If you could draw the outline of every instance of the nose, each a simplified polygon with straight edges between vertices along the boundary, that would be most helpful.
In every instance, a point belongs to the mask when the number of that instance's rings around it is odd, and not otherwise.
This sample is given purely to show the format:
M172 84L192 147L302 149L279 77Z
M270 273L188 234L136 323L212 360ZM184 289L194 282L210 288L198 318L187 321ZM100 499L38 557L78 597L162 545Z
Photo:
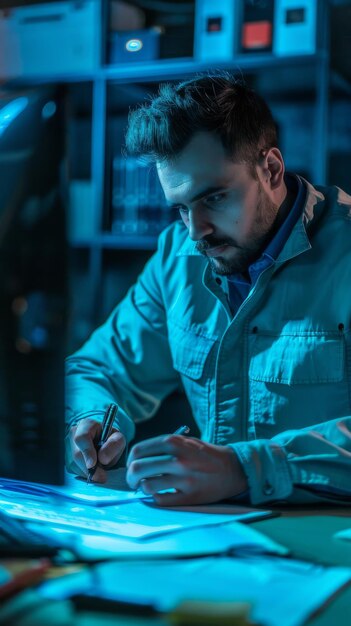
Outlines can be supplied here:
M188 229L189 236L193 241L197 241L203 239L207 235L213 233L213 227L208 220L204 211L196 210L194 209L189 211L186 217L185 223Z

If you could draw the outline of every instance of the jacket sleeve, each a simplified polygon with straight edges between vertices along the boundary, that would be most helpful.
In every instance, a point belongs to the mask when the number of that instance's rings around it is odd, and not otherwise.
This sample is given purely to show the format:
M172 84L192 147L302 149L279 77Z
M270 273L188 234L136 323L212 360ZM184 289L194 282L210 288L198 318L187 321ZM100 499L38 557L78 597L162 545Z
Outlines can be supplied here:
M241 462L249 484L251 502L256 505L283 499L289 503L330 502L351 501L351 417L343 417L303 429L286 431L268 440L258 440L233 444L231 446L237 454Z
M67 359L66 372L66 419L67 429L83 418L92 416L101 421L105 409L110 402L116 402L120 408L117 417L116 425L123 433L129 442L134 436L134 423L150 418L157 410L163 399L179 386L179 377L173 366L169 347L165 312L162 295L162 288L159 278L162 261L162 239L159 249L146 265L136 284L131 288L122 302L117 306L104 324L96 330L82 348Z

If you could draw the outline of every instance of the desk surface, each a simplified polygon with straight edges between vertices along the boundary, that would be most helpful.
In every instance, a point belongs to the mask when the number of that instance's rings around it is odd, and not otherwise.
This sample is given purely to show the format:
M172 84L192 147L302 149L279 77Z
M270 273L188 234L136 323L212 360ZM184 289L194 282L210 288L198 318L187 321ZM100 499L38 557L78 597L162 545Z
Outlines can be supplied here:
M342 565L351 567L351 542L338 539L333 535L339 531L351 527L351 508L329 509L314 509L308 510L307 508L283 511L281 517L254 523L253 527L290 549L294 557L308 560L325 565ZM350 626L351 622L351 585L341 592L317 615L309 621L309 626Z
M335 533L343 529L351 527L351 509L304 509L285 510L280 517L260 521L251 525L256 529L289 548L292 552L293 556L328 565L342 565L351 566L351 542L335 538ZM161 618L143 618L118 614L85 612L75 613L69 602L51 602L46 604L38 600L35 591L28 591L15 598L0 609L0 626L94 626L169 626L169 622ZM351 626L351 584L345 589L337 594L321 612L308 622L309 626Z

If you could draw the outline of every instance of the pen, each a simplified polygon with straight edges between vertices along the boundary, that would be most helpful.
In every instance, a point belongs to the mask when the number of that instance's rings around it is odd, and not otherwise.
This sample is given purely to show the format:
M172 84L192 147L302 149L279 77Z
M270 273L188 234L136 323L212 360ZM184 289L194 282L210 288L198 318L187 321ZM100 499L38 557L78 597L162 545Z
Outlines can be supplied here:
M172 434L181 435L189 434L190 430L189 426L185 425L184 425L180 427Z
M102 446L107 440L111 433L113 427L114 419L118 411L118 404L111 403L106 410L103 419L100 439L96 446L97 453ZM87 484L91 482L98 465L98 460L95 465L88 470Z

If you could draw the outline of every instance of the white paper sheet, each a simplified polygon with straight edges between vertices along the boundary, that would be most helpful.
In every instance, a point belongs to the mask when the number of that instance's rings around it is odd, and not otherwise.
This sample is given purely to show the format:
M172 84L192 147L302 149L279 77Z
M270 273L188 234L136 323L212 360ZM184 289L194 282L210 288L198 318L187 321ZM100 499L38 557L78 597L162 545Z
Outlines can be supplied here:
M194 527L201 527L226 523L238 520L254 520L265 516L269 516L270 512L249 509L227 505L213 505L194 507L189 511L184 507L178 507L177 510L160 508L149 502L137 500L132 502L104 507L92 507L79 504L73 504L60 500L54 502L40 498L32 498L20 494L17 498L0 496L0 508L9 515L21 519L43 522L52 526L59 526L78 529L84 529L91 533L100 533L140 539Z
M136 492L130 489L126 481L126 471L124 467L116 470L111 470L108 474L108 482L104 484L88 483L85 479L66 472L65 477L65 486L61 486L25 482L0 478L0 494L6 495L7 492L20 493L41 497L50 496L60 497L65 500L73 501L93 506L103 506L125 502L133 500L148 499L141 491Z
M245 558L214 557L181 561L109 563L96 567L90 579L86 575L71 577L69 581L55 581L44 584L41 588L41 594L46 598L63 598L79 593L85 593L114 600L141 603L149 603L161 611L172 611L184 600L236 602L249 602L252 606L250 618L266 626L300 626L340 588L351 580L351 568L332 567L328 568L304 562L276 557L257 556Z
M230 553L234 554L251 553L271 553L286 555L288 550L256 530L246 525L236 522L232 522L223 525L209 526L197 528L189 528L160 537L150 537L142 541L128 538L99 535L57 527L44 526L36 523L31 523L29 527L34 531L39 532L50 540L58 541L63 547L68 546L82 559L86 561L94 561L102 559L163 559L173 557L183 557Z

